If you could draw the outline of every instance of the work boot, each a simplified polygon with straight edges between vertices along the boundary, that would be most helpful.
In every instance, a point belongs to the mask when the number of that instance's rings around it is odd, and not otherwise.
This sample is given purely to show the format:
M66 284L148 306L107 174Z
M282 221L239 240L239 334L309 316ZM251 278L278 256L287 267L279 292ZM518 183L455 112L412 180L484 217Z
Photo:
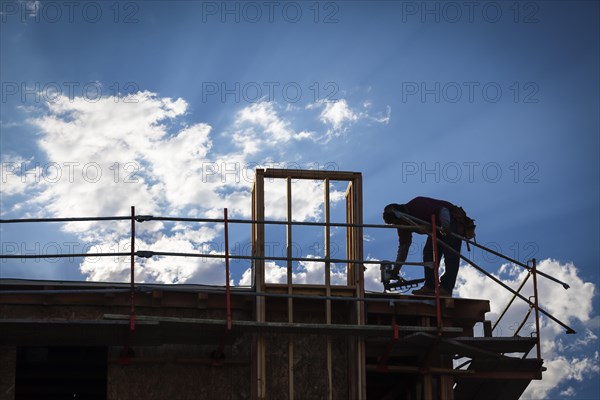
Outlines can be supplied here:
M423 286L421 289L413 290L412 294L414 295L427 296L435 296L435 289L431 288L427 286Z
M413 295L430 296L435 296L435 289L433 288L429 288L428 286L424 286L420 289L416 290L412 292ZM452 297L452 290L449 290L442 287L440 287L440 296L443 297Z

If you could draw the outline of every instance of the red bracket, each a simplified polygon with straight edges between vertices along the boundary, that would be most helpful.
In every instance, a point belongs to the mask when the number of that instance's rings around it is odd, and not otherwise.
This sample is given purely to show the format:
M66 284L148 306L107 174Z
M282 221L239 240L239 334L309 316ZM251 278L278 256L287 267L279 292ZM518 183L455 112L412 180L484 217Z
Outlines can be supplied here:
M438 258L437 235L437 228L435 214L432 214L431 224L432 226L432 236L431 236L433 247L434 274L435 287L436 307L436 312L437 332L438 338L442 336L441 306L440 298L439 275L439 262Z
M229 261L228 228L228 212L227 208L224 208L224 244L225 258L226 280L226 302L227 320L226 333L230 332L232 328L231 305L230 275Z

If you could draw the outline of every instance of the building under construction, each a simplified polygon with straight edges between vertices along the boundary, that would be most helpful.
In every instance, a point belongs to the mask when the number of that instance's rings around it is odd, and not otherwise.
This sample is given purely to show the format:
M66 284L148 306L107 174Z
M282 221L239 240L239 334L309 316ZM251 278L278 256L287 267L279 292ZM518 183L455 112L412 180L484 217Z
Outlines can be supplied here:
M166 220L224 224L225 254L167 253L135 249L135 228L138 223L159 217L135 215L107 219L131 220L131 253L118 253L131 258L131 281L127 283L67 282L0 279L0 399L278 399L390 399L431 400L518 399L532 380L542 379L543 367L539 337L539 313L543 313L570 332L574 331L538 306L536 276L544 274L531 265L506 259L529 270L535 296L529 300L518 290L504 287L513 293L513 300L526 301L537 324L536 336L520 336L496 337L493 323L485 318L490 309L489 300L439 297L423 297L393 293L366 293L364 286L364 266L378 262L363 259L363 228L389 228L389 226L363 224L361 174L353 172L258 169L252 192L252 220L229 220L225 209L223 219L161 218ZM155 256L219 257L227 274L223 287L195 285L161 285L135 282L135 258ZM324 230L324 258L312 260L324 263L324 284L298 284L293 281L293 263L304 259L292 255L292 226L305 224L319 226ZM324 222L293 222L291 205L294 181L304 179L319 180L324 182ZM265 179L284 179L287 189L287 218L283 221L265 220ZM250 224L252 243L252 255L231 255L228 249L228 225ZM279 224L286 228L287 257L271 257L265 253L265 225ZM330 222L330 182L347 182L345 223ZM230 286L229 265L230 259L248 259L253 265L252 287ZM346 229L346 258L335 259L330 256L331 227ZM275 284L265 281L265 262L278 261L287 266L287 282ZM347 280L343 285L331 283L330 264L345 265ZM428 229L436 243L436 232L434 219ZM34 220L2 220L1 223L30 223ZM3 259L16 258L20 255L2 255ZM78 219L45 219L56 222ZM471 260L462 259L479 269Z

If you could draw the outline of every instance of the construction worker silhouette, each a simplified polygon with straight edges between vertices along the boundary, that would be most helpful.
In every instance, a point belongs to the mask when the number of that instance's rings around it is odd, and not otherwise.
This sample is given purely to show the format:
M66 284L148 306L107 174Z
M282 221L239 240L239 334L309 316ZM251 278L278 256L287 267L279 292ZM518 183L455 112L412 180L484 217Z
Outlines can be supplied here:
M453 291L458 273L462 240L448 233L457 231L456 221L452 219L452 211L456 206L447 201L424 197L417 197L404 204L389 204L384 208L383 219L386 224L401 225L411 225L408 219L401 214L406 214L428 222L431 221L431 216L435 214L439 233L438 238L451 248L457 251L457 255L442 245L438 245L438 266L443 255L445 263L445 272L440 279L440 295L445 296L451 296ZM399 241L396 262L401 264L405 262L412 242L412 233L424 234L428 233L417 228L411 229L397 229ZM423 288L411 292L416 295L435 295L435 279L434 270L426 266L424 270L425 282ZM423 250L423 262L433 262L433 244L432 239L429 235ZM393 274L399 275L401 265L394 265Z

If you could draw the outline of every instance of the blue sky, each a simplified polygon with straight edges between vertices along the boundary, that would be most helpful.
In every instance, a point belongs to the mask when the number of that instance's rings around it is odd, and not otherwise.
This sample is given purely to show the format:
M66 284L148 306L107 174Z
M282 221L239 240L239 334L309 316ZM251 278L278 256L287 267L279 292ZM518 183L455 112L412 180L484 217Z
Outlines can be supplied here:
M549 322L544 321L545 355L549 369L544 381L531 384L529 398L596 398L598 391L598 356L599 206L599 10L597 2L226 2L43 2L2 0L0 36L2 198L0 203L2 218L126 215L133 204L141 214L219 217L226 206L234 217L249 218L249 191L255 165L361 171L364 178L364 221L379 224L384 204L407 201L418 195L443 198L463 206L477 222L478 240L522 261L536 256L549 273L568 281L573 288L567 292L553 284L544 286L542 303L578 330L578 336L568 337ZM6 225L1 228L2 253L127 250L128 224ZM0 263L1 278L126 280L127 260L103 259ZM172 251L223 251L221 227L148 223L140 225L138 245ZM218 265L209 260L141 260L139 280L174 283L189 282L219 283L223 278ZM322 185L308 181L295 188L294 215L301 220L322 220ZM462 269L455 295L504 299L498 290L467 267ZM365 253L372 259L394 258L396 240L392 231L366 230ZM502 261L475 251L469 257L517 286L520 272L502 265ZM305 228L295 234L301 256L319 256L322 231ZM284 216L280 185L272 182L267 213L274 218ZM297 281L319 280L322 266L315 262L297 265ZM248 227L232 228L233 252L247 250ZM332 187L333 216L342 222L344 186ZM276 254L282 250L283 232L275 228L266 232ZM248 264L235 262L234 283L248 283ZM342 253L345 240L342 230L333 230L332 241ZM378 290L376 269L367 271L369 289ZM271 279L281 279L280 267L271 264ZM411 258L418 260L422 238L416 241ZM408 276L420 277L420 269L405 269ZM335 279L343 279L343 267L337 266Z

